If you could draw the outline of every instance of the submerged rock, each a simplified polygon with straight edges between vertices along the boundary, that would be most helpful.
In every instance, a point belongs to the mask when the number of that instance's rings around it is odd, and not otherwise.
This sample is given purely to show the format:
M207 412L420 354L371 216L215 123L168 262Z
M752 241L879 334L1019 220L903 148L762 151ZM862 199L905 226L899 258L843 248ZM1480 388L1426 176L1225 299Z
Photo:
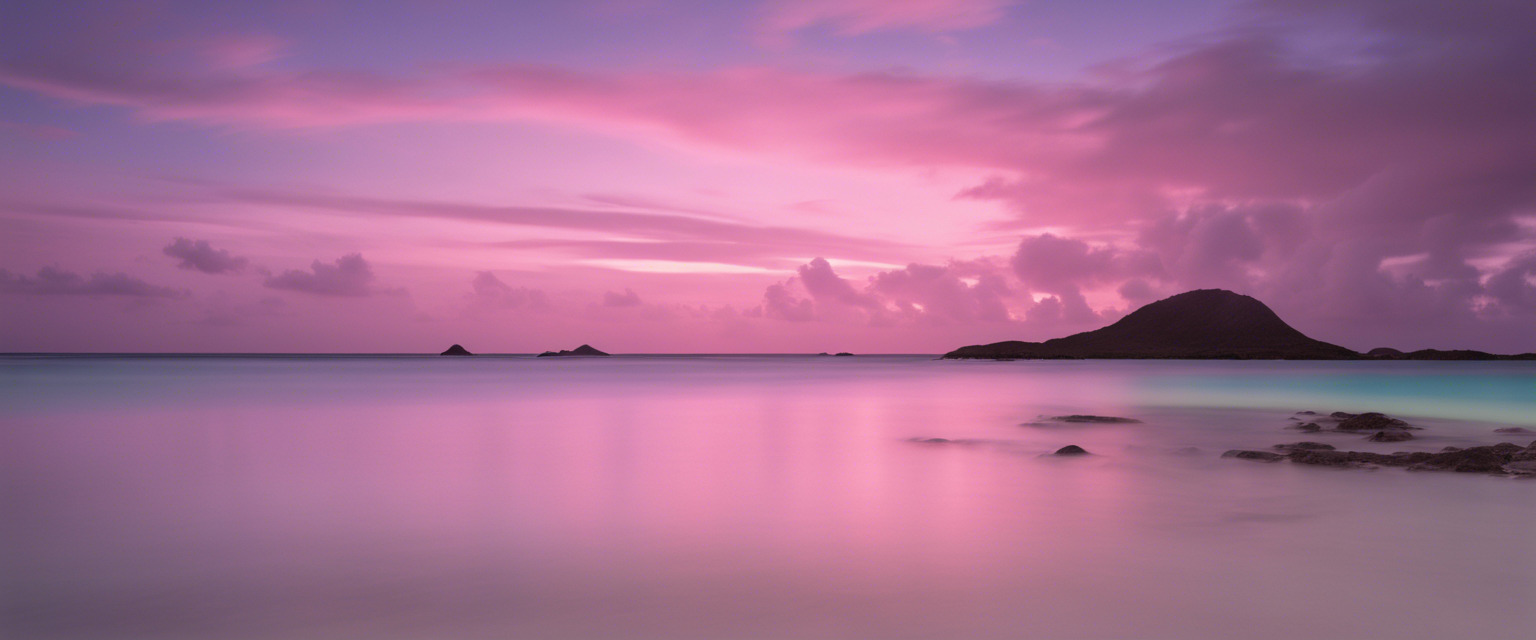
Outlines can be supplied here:
M1126 424L1141 423L1142 421L1136 419L1120 417L1073 414L1074 415L1056 416L1047 418L1052 421L1070 423L1118 424Z
M908 440L910 442L925 444L948 444L954 441L948 439L933 437L929 438L915 437Z
M1412 434L1405 430L1401 429L1388 429L1379 431L1366 438L1370 441L1377 442L1396 442L1409 440L1415 438Z
M1496 433L1513 434L1527 434L1536 433L1535 431L1521 427L1505 427L1503 428L1499 428L1492 430Z
M1321 426L1314 422L1308 422L1303 424L1288 426L1287 429L1293 429L1305 432L1315 432L1323 430Z
M1306 441L1275 445L1274 448L1281 451L1304 450L1334 450L1335 446L1323 443Z
M1269 462L1275 462L1285 459L1285 456L1277 453L1264 451L1242 450L1229 450L1222 454L1222 457L1226 457L1250 460L1255 460Z
M1053 455L1062 456L1069 456L1088 455L1088 452L1084 449L1076 445L1067 445L1055 451Z
M849 352L837 352L834 357L850 357L855 355Z
M459 344L453 344L452 346L440 354L444 356L469 356L474 355Z

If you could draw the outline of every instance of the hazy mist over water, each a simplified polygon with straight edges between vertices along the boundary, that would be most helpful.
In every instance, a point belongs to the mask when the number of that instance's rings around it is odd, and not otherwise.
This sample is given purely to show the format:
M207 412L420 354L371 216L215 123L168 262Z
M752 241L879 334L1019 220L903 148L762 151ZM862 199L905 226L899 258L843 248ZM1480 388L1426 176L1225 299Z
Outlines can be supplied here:
M16 357L0 357L0 635L9 638L1200 638L1509 637L1536 624L1536 482L1479 475L1326 469L1222 459L1220 452L1308 439L1348 449L1386 452L1536 440L1491 431L1510 424L1536 427L1536 362L939 361L927 356L625 356L602 359L383 357ZM1287 431L1293 411L1383 411L1427 428L1407 443L1370 443L1362 435ZM1134 417L1144 424L1020 426L1067 412ZM1096 454L1075 460L1040 456L1069 443ZM978 440L971 445L916 445L914 436Z

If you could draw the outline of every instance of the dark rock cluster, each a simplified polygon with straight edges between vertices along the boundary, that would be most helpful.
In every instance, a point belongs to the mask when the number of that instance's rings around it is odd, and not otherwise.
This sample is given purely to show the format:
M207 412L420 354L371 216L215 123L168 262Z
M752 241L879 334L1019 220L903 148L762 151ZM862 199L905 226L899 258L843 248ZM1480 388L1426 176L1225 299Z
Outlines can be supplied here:
M1338 418L1341 414L1349 417L1341 418L1335 429L1342 431L1377 431L1389 429L1407 429L1412 428L1405 422L1399 419L1393 418L1380 413L1371 412L1354 415L1339 412L1333 415Z
M1370 433L1368 440L1376 442L1399 442L1415 438L1409 431L1422 429L1399 419L1375 412L1356 414L1338 411L1312 421L1289 426L1287 428L1310 433L1323 431L1324 427L1319 422L1336 421L1333 431L1353 433ZM1317 416L1317 412L1301 411L1294 414L1298 416ZM1291 420L1300 420L1293 416Z
M1447 447L1439 452L1399 452L1388 454L1303 447L1297 445L1317 443L1298 443L1294 445L1276 445L1284 450L1284 454L1262 451L1234 450L1224 453L1222 457L1276 462L1284 459L1299 464L1345 468L1403 467L1418 471L1443 471L1505 475L1536 475L1536 442L1532 442L1528 447L1510 443L1465 448Z

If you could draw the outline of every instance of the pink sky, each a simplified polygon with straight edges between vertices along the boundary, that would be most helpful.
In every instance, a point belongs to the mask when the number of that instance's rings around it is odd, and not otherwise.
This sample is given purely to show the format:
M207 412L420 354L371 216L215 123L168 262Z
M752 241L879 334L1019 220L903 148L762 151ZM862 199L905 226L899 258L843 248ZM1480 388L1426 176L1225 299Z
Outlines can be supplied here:
M1536 350L1536 48L1536 9L1527 1L1451 3L1409 0L1126 3L854 0L725 3L614 0L583 3L274 3L235 11L191 3L8 2L0 10L0 351L433 352L457 342L477 352L529 352L588 343L613 352L941 352L967 343L1048 338L1097 327L1148 301L1193 288L1224 287L1258 297L1307 334L1353 348Z

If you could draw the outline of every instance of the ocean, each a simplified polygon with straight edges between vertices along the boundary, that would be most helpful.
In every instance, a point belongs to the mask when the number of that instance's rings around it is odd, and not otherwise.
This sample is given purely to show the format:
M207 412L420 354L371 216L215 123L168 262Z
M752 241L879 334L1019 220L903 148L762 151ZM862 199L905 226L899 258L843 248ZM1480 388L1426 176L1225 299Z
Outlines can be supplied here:
M1222 451L1314 439L1346 449L1389 452L1536 440L1536 435L1494 433L1495 427L1536 427L1536 362L944 361L928 356L623 356L604 358L377 356L0 356L0 637L21 639L346 638L1513 638L1536 627L1536 481L1471 474L1322 468L1221 458ZM1356 434L1286 430L1298 410L1388 413L1425 428L1411 442L1373 443ZM1041 419L1064 414L1127 416L1138 424L1062 424ZM1094 454L1073 459L1043 455L1071 443ZM921 444L912 438L943 438L961 443Z

